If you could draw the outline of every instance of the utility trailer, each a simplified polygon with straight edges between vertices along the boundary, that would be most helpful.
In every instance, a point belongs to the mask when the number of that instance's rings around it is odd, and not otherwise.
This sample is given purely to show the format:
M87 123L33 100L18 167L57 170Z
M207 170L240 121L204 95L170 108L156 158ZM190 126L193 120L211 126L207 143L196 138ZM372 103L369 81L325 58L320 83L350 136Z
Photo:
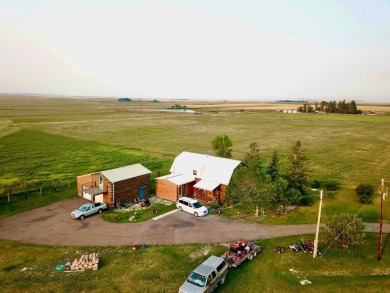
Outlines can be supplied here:
M230 267L237 267L241 265L244 261L248 260L252 260L257 254L261 252L261 247L257 245L255 245L253 241L238 240L230 244L230 248L229 251L225 253L223 257Z

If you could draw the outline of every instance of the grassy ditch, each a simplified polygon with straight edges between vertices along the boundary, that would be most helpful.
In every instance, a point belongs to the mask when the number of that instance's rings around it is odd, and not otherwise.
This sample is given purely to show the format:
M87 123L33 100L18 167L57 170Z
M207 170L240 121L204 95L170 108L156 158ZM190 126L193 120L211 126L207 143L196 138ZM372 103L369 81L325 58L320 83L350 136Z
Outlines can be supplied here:
M100 292L176 292L189 273L210 255L221 255L228 249L221 245L206 245L202 244L161 246L151 246L133 251L132 245L117 247L52 247L23 244L0 240L0 247L3 252L0 258L0 291L5 292L85 292L89 291ZM296 292L302 290L306 292L339 292L347 289L357 292L384 292L390 287L390 251L389 247L390 235L386 234L384 238L383 257L381 263L376 260L377 234L367 234L367 242L364 246L347 250L330 248L319 258L313 260L312 255L299 252L286 251L280 254L274 252L275 247L299 241L300 236L256 241L262 247L262 251L254 260L245 263L239 268L229 270L225 284L216 292L289 292ZM70 273L54 270L55 266L80 257L80 254L100 252L99 270ZM313 284L302 286L298 281L308 279Z

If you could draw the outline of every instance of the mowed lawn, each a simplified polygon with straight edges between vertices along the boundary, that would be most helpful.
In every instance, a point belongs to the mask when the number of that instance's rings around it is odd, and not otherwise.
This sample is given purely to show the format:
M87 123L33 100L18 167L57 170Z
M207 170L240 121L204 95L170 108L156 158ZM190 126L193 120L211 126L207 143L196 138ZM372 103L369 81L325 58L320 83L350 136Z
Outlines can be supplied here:
M153 171L152 177L166 174L175 156L184 151L213 154L210 141L218 134L227 134L233 140L233 155L235 159L243 159L250 143L255 142L260 146L265 166L273 151L277 151L281 160L281 169L286 162L286 158L291 146L300 139L310 160L308 167L310 180L328 181L333 180L341 183L342 188L335 193L335 198L326 198L324 202L324 215L336 212L358 212L365 221L376 222L379 217L378 198L370 205L361 205L353 190L359 183L369 183L379 188L382 177L390 182L390 115L374 116L348 115L282 114L271 110L267 111L249 110L240 104L245 110L235 109L226 110L226 103L197 104L195 110L203 111L201 115L155 111L181 102L150 103L144 102L120 103L113 99L74 99L0 98L0 160L3 169L0 175L0 185L18 182L72 179L79 175L140 162ZM317 199L313 206L299 208L286 216L276 216L274 207L267 212L269 217L261 222L272 223L312 223L316 221ZM242 211L242 215L247 214L247 220L256 221L253 217L254 211ZM385 220L390 221L390 214L385 212ZM285 105L291 109L296 105ZM390 206L386 200L385 209ZM188 101L186 107L192 108Z
M166 246L151 246L133 251L132 245L119 247L51 247L23 244L7 241L0 241L0 246L3 251L9 251L13 253L2 254L0 265L0 291L5 292L151 292L176 292L188 274L210 255L222 255L228 248L221 245L205 245L197 244ZM275 253L274 248L300 241L300 237L291 237L257 241L262 248L262 252L257 257L238 268L229 270L225 284L215 292L342 292L346 290L357 292L387 292L390 285L389 245L384 246L383 259L379 262L376 258L376 244L377 238L375 234L367 234L367 243L360 248L352 247L348 250L322 247L323 256L315 259L309 254L287 250L281 254ZM56 265L77 259L83 254L99 252L100 256L99 270L69 273L55 270ZM313 283L304 286L299 283L304 279ZM384 241L389 242L389 235L385 235ZM310 239L311 235L305 235Z

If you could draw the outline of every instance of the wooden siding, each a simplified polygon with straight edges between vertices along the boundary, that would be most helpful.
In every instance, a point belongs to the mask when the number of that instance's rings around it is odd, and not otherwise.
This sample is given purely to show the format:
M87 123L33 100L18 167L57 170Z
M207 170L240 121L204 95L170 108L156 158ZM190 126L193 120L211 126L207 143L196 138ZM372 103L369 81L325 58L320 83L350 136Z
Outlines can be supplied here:
M139 198L140 188L145 186L145 198L150 198L150 174L144 175L116 182L113 184L114 190L114 201L120 201L121 203L126 202L133 202L134 200ZM110 188L108 188L108 192L110 193Z
M85 175L77 177L77 192L79 197L82 197L82 185L89 184L92 182L92 174L87 174L89 175Z
M93 173L85 175L84 175L77 177L77 188L78 196L82 197L82 193L83 189L82 187L83 185L89 187L98 187L99 185L99 179L102 175L99 173Z
M173 201L177 201L178 199L178 192L177 185L171 182L166 179L156 179L156 196L159 197L169 200Z

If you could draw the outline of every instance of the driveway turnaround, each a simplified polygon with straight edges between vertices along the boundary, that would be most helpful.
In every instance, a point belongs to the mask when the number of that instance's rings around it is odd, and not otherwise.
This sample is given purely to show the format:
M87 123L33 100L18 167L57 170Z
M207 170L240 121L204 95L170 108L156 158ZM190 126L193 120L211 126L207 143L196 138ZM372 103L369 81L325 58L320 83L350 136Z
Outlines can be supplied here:
M175 212L157 219L139 223L112 223L105 221L98 215L94 215L83 220L73 220L69 214L87 201L80 198L74 198L10 217L0 221L0 238L22 242L47 245L68 246L108 246L131 245L137 243L158 244L162 245L192 243L217 243L230 242L240 238L253 240L315 233L315 224L299 225L265 225L241 223L225 219L215 215L197 218L190 214L183 212ZM379 230L379 224L367 224L366 231L375 232ZM386 233L390 233L390 224L385 224L382 230Z

